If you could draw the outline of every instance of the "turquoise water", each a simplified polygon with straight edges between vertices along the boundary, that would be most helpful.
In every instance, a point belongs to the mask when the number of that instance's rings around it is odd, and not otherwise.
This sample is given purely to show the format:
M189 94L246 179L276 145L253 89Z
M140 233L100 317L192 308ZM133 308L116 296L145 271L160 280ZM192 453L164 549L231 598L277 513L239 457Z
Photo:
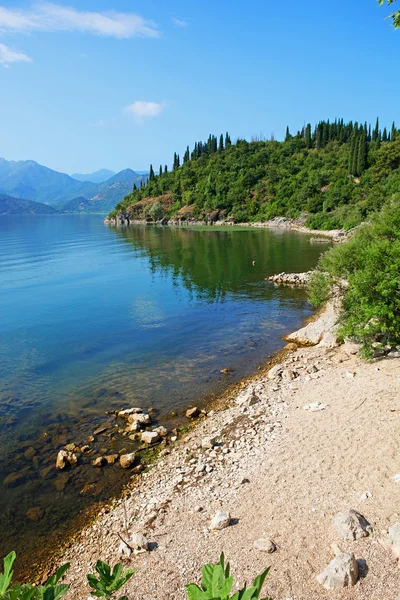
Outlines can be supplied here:
M275 287L263 279L277 271L304 271L314 266L325 245L311 245L308 237L292 232L257 229L186 229L136 226L125 230L106 227L99 215L87 216L0 216L0 471L0 555L12 549L34 552L47 538L49 532L65 533L80 511L92 502L104 499L126 480L126 473L116 467L100 470L83 463L62 480L53 467L57 451L67 442L82 443L91 431L104 421L104 411L130 405L154 408L158 420L214 393L253 371L267 356L283 347L282 336L299 325L311 313L303 290ZM93 495L81 496L83 484L89 482L99 486ZM26 516L31 507L40 509L38 521ZM229 377L220 373L220 369L233 369ZM5 479L11 474L19 475L15 480Z

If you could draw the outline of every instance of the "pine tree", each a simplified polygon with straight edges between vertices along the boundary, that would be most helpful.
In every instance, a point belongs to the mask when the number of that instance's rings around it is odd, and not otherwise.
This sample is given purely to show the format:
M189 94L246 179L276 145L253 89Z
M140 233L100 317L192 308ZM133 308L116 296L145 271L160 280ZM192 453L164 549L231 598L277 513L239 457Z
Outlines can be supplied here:
M152 164L150 165L149 180L152 181L155 179L155 176Z
M305 132L305 137L306 147L310 149L312 146L311 128L311 124L307 124Z

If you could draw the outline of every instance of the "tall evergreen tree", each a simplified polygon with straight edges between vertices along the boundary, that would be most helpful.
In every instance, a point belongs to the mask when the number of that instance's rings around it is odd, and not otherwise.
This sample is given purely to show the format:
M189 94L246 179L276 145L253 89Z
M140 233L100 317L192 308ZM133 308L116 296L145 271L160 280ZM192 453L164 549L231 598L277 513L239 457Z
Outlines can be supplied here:
M395 127L395 122L392 123L391 132L391 141L395 141L397 136L396 125Z
M305 139L307 149L312 147L311 124L310 123L308 124L307 124L305 132Z
M388 135L386 127L384 127L382 134L382 140L383 142L387 142L388 140Z
M376 123L375 129L373 130L372 137L372 141L376 142L376 140L377 142L379 137L380 139L379 128L379 118L377 118Z
M231 139L228 133L229 132L226 132L225 139L225 148L229 148L227 147L231 146Z
M149 176L149 180L152 181L155 179L155 176L152 164L150 166Z
M363 130L359 138L358 144L357 167L357 174L360 175L365 171L367 167L368 155L368 150L367 135L365 131Z
M223 151L224 149L224 141L223 136L221 133L219 140L219 145L218 149L219 151Z
M286 127L285 142L286 142L290 140L292 136L291 136L289 131L289 127L288 126Z
M161 176L163 172L161 163L159 169L159 176Z
M184 163L189 161L190 159L190 154L189 147L188 145L184 155L183 160Z
M168 173L168 167L166 164L164 168L164 173Z
M133 185L133 191L136 191L137 190L137 186L135 182Z

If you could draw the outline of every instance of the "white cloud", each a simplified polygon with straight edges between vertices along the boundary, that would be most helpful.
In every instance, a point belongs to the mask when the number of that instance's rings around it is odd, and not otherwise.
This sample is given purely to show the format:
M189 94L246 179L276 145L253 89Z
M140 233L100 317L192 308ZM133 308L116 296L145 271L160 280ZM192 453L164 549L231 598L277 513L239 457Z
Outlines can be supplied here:
M0 6L0 31L26 33L37 31L74 31L119 38L144 37L158 37L159 33L155 24L134 13L125 13L113 11L95 12L78 10L74 8L61 6L50 2L39 2L32 5L31 9L26 10L10 9Z
M181 27L183 28L188 26L188 22L182 19L177 18L173 17L172 20L172 21L177 27Z
M32 62L31 58L25 54L21 52L12 50L4 44L0 42L0 64L2 64L6 67L8 67L10 63L21 62Z
M145 101L136 101L130 105L126 107L125 111L138 119L146 118L151 117L155 117L161 114L165 107L165 103L161 103Z

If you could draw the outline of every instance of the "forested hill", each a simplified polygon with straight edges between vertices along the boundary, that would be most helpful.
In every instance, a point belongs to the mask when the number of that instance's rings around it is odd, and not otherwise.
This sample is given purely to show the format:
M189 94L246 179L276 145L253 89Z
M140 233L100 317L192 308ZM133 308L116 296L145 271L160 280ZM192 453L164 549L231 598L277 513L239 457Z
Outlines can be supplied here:
M374 126L339 120L333 122L322 121L314 128L308 125L294 135L287 130L285 141L247 141L241 138L232 144L229 134L218 137L210 136L206 142L197 142L191 152L188 146L181 162L179 155L174 154L173 171L161 167L156 174L151 165L149 182L136 189L117 205L110 217L120 214L131 219L145 219L149 221L166 220L173 217L189 220L193 219L211 222L230 219L236 222L265 221L277 216L295 218L304 213L308 214L307 225L313 228L328 229L343 227L348 229L365 219L369 213L378 209L389 199L400 196L400 132L393 123L390 130L380 128L378 119Z

